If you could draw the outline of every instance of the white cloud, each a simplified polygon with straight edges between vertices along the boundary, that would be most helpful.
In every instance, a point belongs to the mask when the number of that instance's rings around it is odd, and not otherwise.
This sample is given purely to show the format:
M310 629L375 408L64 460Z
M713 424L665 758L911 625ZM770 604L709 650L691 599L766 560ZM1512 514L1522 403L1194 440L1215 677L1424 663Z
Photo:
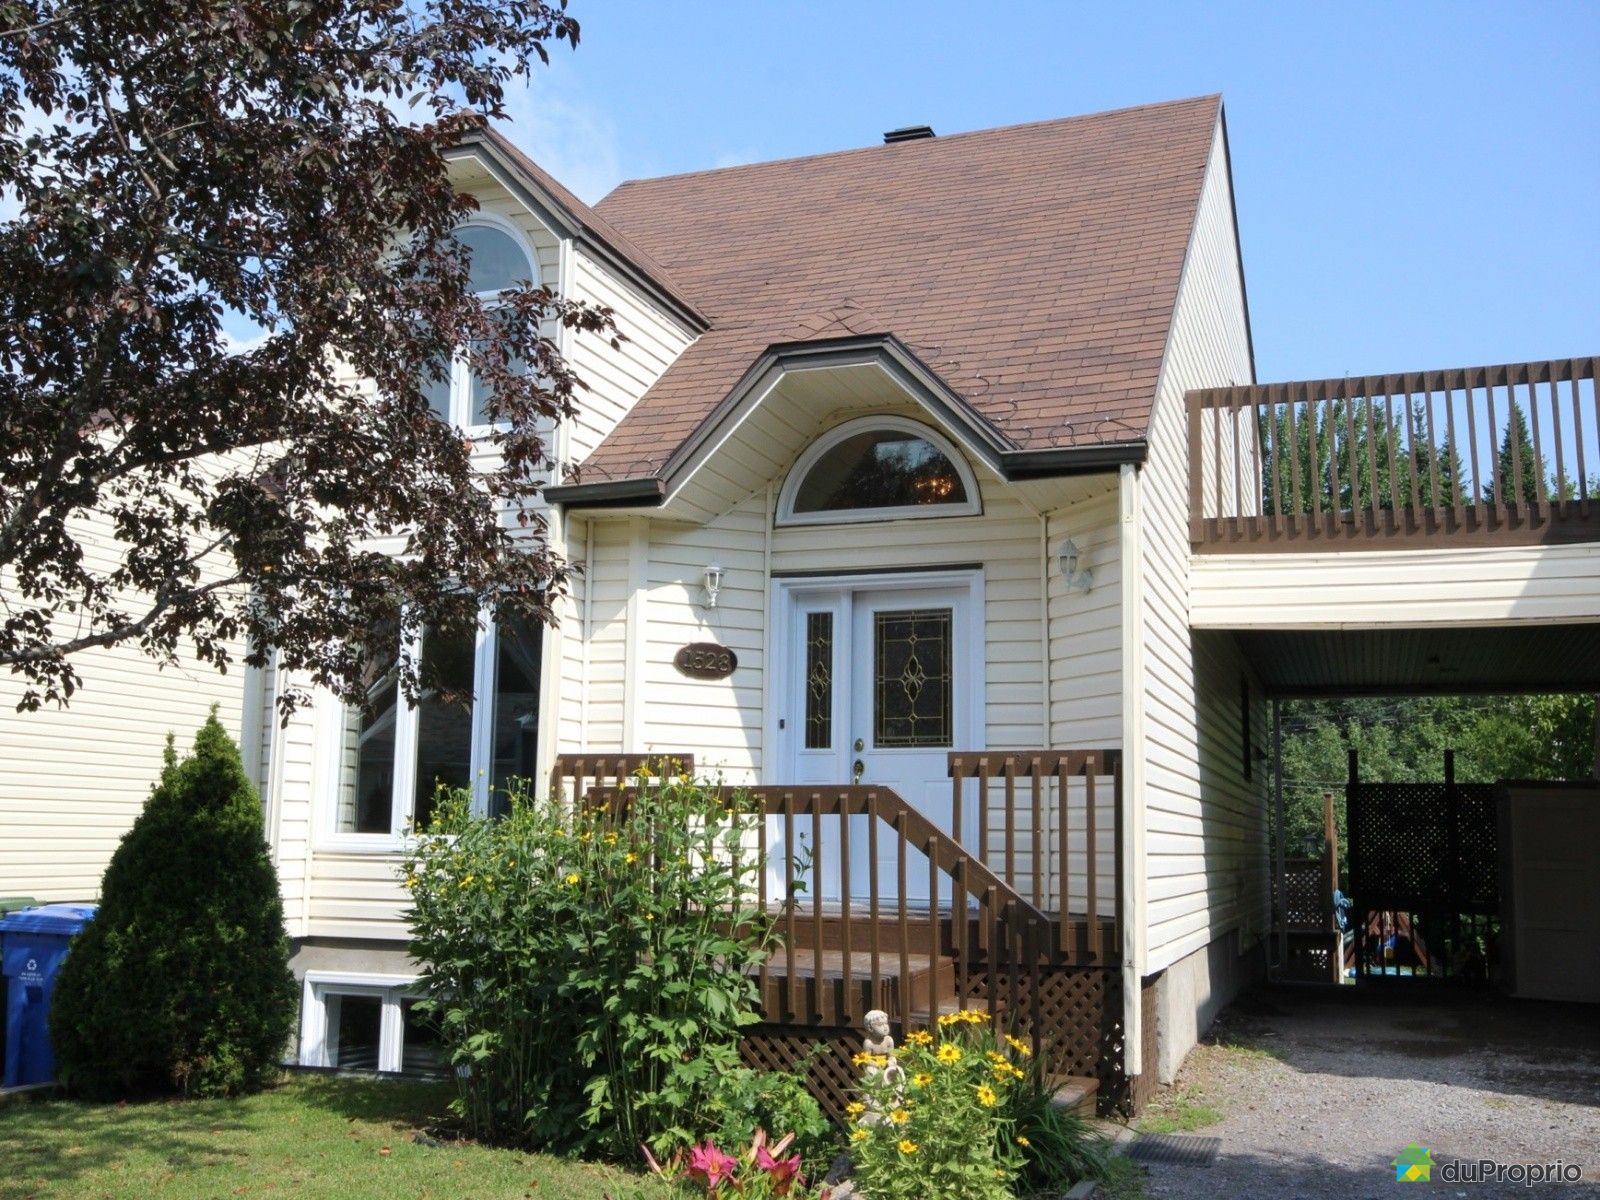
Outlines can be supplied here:
M587 203L594 203L624 179L619 133L613 121L585 102L566 83L559 67L537 70L531 79L514 83L508 91L506 106L510 119L501 123L498 129L538 164Z

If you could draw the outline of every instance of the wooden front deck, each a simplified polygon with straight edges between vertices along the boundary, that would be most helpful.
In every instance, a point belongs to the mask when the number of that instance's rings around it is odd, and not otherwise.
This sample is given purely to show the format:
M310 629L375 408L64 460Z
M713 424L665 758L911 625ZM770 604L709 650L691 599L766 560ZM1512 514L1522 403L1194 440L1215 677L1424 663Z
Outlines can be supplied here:
M1402 374L1196 390L1188 394L1191 542L1197 554L1441 548L1453 545L1549 545L1600 541L1600 402L1595 385L1600 359L1589 357Z
M756 973L763 1022L747 1039L747 1059L764 1066L791 1066L817 1041L832 1048L812 1069L811 1080L828 1110L841 1113L852 1077L847 1060L868 1010L884 1010L902 1034L961 1008L987 1011L996 1027L1029 1039L1053 1076L1099 1079L1103 1104L1118 1104L1129 1092L1121 1070L1121 761L1119 751L1038 751L951 753L952 805L947 832L889 788L866 785L743 787L756 812L745 839L764 864L753 900L773 915L778 945ZM671 760L692 773L692 755L562 755L555 783L578 801L624 804L640 768ZM839 872L831 897L819 886L798 887L807 872L795 849L827 845ZM980 845L970 849L952 835L975 813Z

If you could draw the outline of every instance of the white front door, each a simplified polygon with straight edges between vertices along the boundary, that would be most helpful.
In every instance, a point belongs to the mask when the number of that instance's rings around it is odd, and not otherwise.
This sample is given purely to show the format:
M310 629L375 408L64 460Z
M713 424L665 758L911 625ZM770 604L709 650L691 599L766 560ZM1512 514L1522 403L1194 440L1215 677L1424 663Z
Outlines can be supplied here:
M776 618L783 623L775 704L776 751L768 780L771 784L878 784L893 790L946 833L953 833L947 755L952 749L982 749L981 577L974 571L922 577L884 576L780 582ZM807 885L819 887L825 900L839 900L843 890L838 821L825 821L819 843L808 821L795 831L803 853L814 862ZM850 827L850 894L864 899L869 893L869 838L864 817ZM885 824L878 829L878 891L882 899L899 894L896 843ZM919 854L908 856L907 899L927 900L927 863ZM786 867L780 821L772 827L776 851L769 868L777 881ZM975 844L975 813L962 833Z

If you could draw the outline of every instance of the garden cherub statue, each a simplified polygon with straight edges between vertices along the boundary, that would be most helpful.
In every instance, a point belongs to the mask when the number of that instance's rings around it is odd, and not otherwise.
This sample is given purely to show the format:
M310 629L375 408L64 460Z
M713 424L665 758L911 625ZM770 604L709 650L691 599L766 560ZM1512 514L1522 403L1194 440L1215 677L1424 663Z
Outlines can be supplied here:
M893 1085L902 1083L904 1072L900 1067L895 1056L895 1042L891 1033L888 1014L884 1011L875 1009L868 1012L864 1019L865 1037L863 1043L863 1054L871 1055L882 1061L881 1065L876 1061L868 1064L865 1071L870 1075L881 1072L886 1083Z

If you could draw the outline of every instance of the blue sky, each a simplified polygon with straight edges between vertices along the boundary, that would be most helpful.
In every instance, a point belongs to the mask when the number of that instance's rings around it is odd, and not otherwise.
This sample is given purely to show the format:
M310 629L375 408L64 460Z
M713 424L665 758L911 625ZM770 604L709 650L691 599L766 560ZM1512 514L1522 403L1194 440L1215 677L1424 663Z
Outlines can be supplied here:
M510 135L585 199L595 200L619 180L868 145L893 126L926 122L943 134L1214 92L1224 93L1258 366L1262 380L1358 374L1600 353L1600 2L1384 5L1039 3L959 4L865 0L849 3L670 3L641 0L569 0L584 29L578 50L553 50L553 64L517 95Z

